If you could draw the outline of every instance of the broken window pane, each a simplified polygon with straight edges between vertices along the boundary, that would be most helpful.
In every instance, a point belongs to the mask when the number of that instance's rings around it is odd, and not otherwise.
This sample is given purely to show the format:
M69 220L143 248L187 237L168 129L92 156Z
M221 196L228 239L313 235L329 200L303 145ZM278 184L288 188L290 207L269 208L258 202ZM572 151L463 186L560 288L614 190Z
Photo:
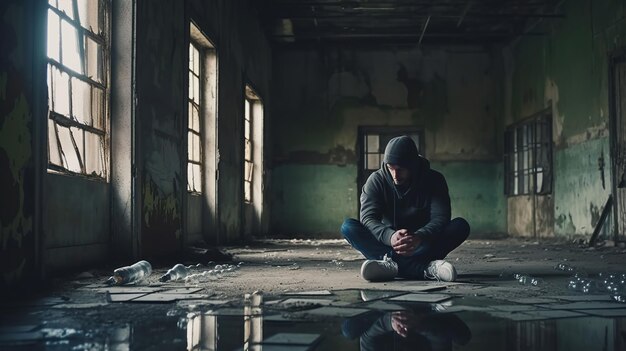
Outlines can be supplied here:
M82 68L81 70L82 61L79 49L78 38L78 32L74 26L65 20L61 20L62 61L64 66L78 73L83 73Z
M66 116L70 116L69 91L69 75L61 71L54 66L52 69L52 75L53 107L54 111L58 113Z
M105 94L104 90L93 86L91 88L91 112L92 126L103 131L105 127L105 120L106 116L105 109Z
M77 0L78 10L78 14L81 25L85 28L88 29L94 33L98 34L101 30L99 23L99 0Z
M85 132L85 164L86 174L91 175L100 176L100 177L104 176L104 160L105 156L104 151L104 138L97 134L89 132Z
M78 154L75 146L76 144L72 134L70 128L57 125L57 128L62 151L63 165L65 168L73 172L80 173L81 171L80 163Z
M54 11L49 9L48 12L47 35L47 56L55 61L60 62L59 50L60 42L60 19L58 15Z
M74 0L58 0L58 4L57 8L71 18L73 18L73 12L72 1Z
M48 146L49 158L49 162L55 165L59 166L63 166L63 164L60 153L59 148L56 130L56 126L54 121L48 119L48 135L49 141Z
M90 106L90 102L91 86L88 84L76 78L72 78L72 114L75 119L79 122L86 125L91 125Z
M99 44L89 37L85 35L85 59L86 75L90 78L96 81L101 83L103 82L102 63L102 50Z

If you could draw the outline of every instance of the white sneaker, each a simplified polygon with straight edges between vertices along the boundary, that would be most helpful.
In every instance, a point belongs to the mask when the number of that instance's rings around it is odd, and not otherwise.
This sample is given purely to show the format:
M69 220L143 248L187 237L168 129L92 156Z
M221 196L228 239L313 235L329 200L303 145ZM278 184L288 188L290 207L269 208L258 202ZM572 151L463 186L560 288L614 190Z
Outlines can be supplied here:
M444 260L436 260L430 262L424 271L424 277L430 279L449 282L455 281L457 275L455 267L450 263Z
M386 281L393 280L397 276L398 272L398 265L386 254L382 260L366 260L362 265L361 270L361 274L364 279L371 282L376 281Z

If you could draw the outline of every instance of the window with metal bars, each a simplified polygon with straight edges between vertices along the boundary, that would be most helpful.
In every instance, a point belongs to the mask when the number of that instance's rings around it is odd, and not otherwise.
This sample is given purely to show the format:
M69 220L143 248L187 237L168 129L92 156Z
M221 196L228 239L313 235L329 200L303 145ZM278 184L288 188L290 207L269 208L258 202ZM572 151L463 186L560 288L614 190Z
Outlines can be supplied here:
M52 172L85 176L104 180L108 179L109 137L107 132L109 123L109 53L110 27L109 23L110 5L107 0L49 0L47 14L47 73L48 95L48 170Z
M505 194L511 196L529 194L548 194L552 192L552 119L550 110L548 109L537 114L524 122L508 127L505 132L505 148L504 152L505 178Z
M253 171L252 140L251 130L252 126L253 100L246 96L245 100L244 123L244 200L247 204L252 202L252 177Z
M207 181L215 175L214 164L206 160L214 155L216 135L216 127L217 55L215 47L209 39L194 22L190 21L190 33L188 71L187 145L187 189L190 194L199 194L214 191L214 187Z

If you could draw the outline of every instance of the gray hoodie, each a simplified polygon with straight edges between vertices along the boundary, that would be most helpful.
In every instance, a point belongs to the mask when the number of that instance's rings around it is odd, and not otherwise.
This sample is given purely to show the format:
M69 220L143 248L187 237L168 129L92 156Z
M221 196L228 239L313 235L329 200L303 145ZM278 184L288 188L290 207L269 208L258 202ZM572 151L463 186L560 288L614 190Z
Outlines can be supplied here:
M419 154L415 144L409 136L400 136L390 140L386 147L383 161L380 169L370 175L363 188L361 196L360 222L381 242L387 245L391 245L391 237L396 230L406 229L427 240L440 233L450 221L451 213L450 201L447 184L442 174L430 168L429 162ZM400 165L411 170L411 180L409 184L403 187L394 185L391 175L386 166L388 164Z

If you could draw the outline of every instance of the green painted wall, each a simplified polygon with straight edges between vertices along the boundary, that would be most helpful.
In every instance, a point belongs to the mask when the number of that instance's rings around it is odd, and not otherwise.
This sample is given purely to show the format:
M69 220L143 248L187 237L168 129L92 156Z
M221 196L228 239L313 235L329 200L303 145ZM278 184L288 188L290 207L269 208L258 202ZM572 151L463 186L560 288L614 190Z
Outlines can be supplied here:
M273 214L271 225L274 232L287 235L316 234L323 234L334 233L339 236L339 229L345 217L358 217L358 198L356 186L357 167L353 166L319 165L284 165L273 169L273 190L272 194Z
M499 162L491 162L470 161L466 162L433 162L430 166L445 175L448 184L452 209L452 217L463 217L470 223L471 233L479 236L487 234L502 234L506 225L506 203L503 194L503 164Z
M554 165L556 176L554 180L554 191L557 201L555 205L555 225L554 230L556 235L591 234L598 221L604 205L610 193L610 186L611 182L608 146L608 138L600 138L574 145L556 152L555 156ZM602 174L599 169L598 160L601 156L606 166ZM602 180L604 176L604 188Z
M554 234L559 235L586 234L591 233L608 195L611 184L608 140L609 110L609 79L608 64L612 53L626 47L626 7L623 1L615 0L592 1L588 0L570 0L562 3L558 10L565 18L539 22L532 30L548 33L544 36L522 38L504 49L506 98L505 109L505 123L509 124L523 119L548 107L552 107L553 121L554 161ZM605 167L605 188L603 188L598 163L599 157L604 157Z

